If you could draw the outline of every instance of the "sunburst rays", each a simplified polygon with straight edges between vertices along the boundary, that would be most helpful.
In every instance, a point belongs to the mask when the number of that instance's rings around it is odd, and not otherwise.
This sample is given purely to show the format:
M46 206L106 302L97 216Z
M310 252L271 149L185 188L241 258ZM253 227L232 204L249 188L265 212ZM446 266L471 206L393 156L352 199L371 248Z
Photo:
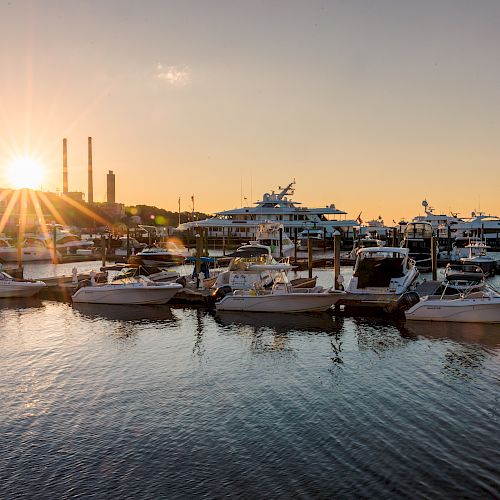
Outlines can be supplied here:
M1 215L0 220L0 233L3 233L5 229L11 220L13 215L16 219L18 246L20 249L24 239L28 225L28 214L32 214L36 216L38 226L44 237L45 241L50 242L51 238L48 228L50 224L55 222L63 225L67 225L67 221L60 212L65 209L59 210L46 193L25 188L17 190L5 190L0 193L0 202L6 203L5 209ZM92 220L101 225L111 227L112 223L108 220L85 205L78 202L63 194L58 197L67 208L74 208L88 219ZM56 255L54 251L54 259Z

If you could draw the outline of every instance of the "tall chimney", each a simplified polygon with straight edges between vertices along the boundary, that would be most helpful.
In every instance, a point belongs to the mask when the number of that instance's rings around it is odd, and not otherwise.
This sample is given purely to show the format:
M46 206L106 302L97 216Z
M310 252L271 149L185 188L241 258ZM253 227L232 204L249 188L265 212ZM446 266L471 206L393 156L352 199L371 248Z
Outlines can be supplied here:
M92 138L88 136L88 194L87 199L88 203L93 203L93 181L92 158Z
M68 192L68 176L67 155L67 139L63 137L63 194L67 194Z

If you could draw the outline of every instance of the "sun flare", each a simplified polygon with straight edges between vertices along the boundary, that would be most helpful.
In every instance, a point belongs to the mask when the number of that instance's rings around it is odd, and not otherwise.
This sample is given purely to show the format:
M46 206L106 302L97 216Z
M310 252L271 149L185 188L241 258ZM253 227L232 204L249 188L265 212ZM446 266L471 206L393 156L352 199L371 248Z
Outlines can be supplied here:
M39 188L43 179L43 169L40 163L32 157L25 156L16 158L7 166L6 171L7 178L14 188L19 189L25 188L34 189Z

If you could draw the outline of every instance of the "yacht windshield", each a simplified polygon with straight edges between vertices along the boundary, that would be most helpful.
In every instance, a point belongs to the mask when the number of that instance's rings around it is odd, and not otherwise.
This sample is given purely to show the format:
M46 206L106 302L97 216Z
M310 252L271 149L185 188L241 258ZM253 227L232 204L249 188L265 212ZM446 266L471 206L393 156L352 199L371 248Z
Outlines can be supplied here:
M229 267L229 271L239 271L248 270L249 266L253 264L259 264L261 265L266 264L266 255L265 254L257 256L251 257L235 257L231 263Z
M400 256L386 257L367 257L361 260L356 267L353 276L358 278L358 288L375 287L388 287L390 283L391 279L404 276L403 263L405 258Z

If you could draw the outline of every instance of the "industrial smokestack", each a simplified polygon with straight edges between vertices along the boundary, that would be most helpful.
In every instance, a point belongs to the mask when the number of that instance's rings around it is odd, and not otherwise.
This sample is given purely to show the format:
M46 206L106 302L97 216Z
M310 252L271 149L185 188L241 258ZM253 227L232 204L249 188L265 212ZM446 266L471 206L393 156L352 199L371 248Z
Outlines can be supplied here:
M88 136L88 194L87 199L88 203L93 203L93 180L92 157L92 138Z
M67 156L67 139L63 137L63 194L67 194L68 192L68 177Z
M115 203L115 174L110 169L107 175L107 202L110 203Z

